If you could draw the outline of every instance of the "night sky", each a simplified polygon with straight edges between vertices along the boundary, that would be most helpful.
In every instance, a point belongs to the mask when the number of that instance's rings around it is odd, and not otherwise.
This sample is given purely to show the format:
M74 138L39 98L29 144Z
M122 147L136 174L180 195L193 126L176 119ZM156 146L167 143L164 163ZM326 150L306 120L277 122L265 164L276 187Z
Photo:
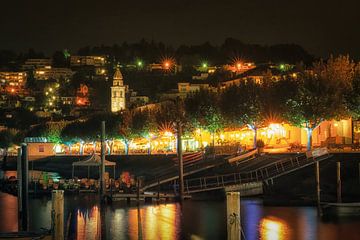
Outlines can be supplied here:
M360 0L329 1L323 0L247 0L139 0L96 1L86 0L74 0L70 1L60 0L14 0L0 2L0 49L25 50L31 47L49 53L57 49L66 49L74 50L87 45L112 44L117 43L138 41L142 38L164 42L176 46L180 44L198 44L208 41L214 44L220 44L228 37L233 37L248 43L270 44L283 43L294 43L302 45L307 51L316 55L325 57L332 53L348 53L353 57L360 58Z

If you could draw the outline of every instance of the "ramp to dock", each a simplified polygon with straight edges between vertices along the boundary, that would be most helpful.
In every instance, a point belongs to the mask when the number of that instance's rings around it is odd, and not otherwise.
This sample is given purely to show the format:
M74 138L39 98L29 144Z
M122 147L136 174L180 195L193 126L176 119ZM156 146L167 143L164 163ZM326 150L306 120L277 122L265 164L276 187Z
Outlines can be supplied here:
M211 176L206 176L195 178L184 178L184 184L185 192L188 194L215 190L220 189L235 189L239 188L243 191L250 191L254 188L253 184L257 183L270 182L274 179L294 172L311 165L318 161L319 162L332 157L328 152L323 152L323 154L311 156L304 154L298 154L295 156L283 155L283 157L264 156L260 156L254 159L250 159L249 161L239 161L234 165L225 160L223 162L219 161L197 166L192 169L188 169L184 171L184 176L189 176L192 174L212 168L216 167L225 169L226 173L222 174L215 174ZM150 182L145 185L142 190L153 188L164 183L174 181L175 185L178 178L177 172L169 176L165 176L157 181ZM259 186L257 186L255 192L261 194Z

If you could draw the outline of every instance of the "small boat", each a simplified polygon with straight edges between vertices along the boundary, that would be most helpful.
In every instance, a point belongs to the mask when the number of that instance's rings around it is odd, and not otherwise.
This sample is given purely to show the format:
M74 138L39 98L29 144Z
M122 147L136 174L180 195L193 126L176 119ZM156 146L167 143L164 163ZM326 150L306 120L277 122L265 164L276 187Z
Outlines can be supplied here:
M351 203L322 203L321 206L323 214L323 215L330 216L334 216L351 217L360 216L360 202L355 202Z

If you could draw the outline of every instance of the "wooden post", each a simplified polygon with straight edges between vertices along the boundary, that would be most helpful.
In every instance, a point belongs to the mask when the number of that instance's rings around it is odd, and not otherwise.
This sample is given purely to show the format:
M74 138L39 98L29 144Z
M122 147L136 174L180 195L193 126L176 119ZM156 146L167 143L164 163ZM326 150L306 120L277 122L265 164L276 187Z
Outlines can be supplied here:
M359 185L360 183L360 161L358 165L359 173Z
M315 164L316 170L315 168L316 176L316 187L317 201L317 205L318 213L321 217L322 214L320 202L320 178L319 163L317 160Z
M341 188L341 168L340 164L342 163L338 162L337 163L337 202L340 203L341 203L342 199Z
M160 199L160 181L158 177L158 185L157 198L158 202Z
M18 213L18 217L19 221L18 226L19 230L24 231L28 231L29 221L28 216L29 218L29 210L28 205L29 207L28 196L28 165L27 146L26 144L22 144L21 149L21 154L20 159L18 156L18 164L17 168L19 172L17 173L18 175L18 184L19 190L18 188L19 193L18 204L19 208Z
M227 203L227 239L230 240L237 240L241 239L241 235L240 212L240 193L238 192L228 192L226 193Z
M18 186L17 193L18 199L17 197L18 203L18 231L22 231L22 222L21 218L22 208L22 171L21 166L22 152L22 148L19 148L18 150L17 163L17 180L18 180L17 184Z
M105 172L105 135L105 121L102 121L101 124L101 158L100 175L100 193L101 199L103 199L105 192L105 178L104 180Z
M52 221L53 219L52 227L53 225L52 232L52 239L55 240L60 240L64 239L64 191L62 190L53 190L52 193Z
M182 127L180 122L178 122L178 128L177 141L177 145L179 164L179 193L180 201L183 201L184 197L184 191L183 172L183 163L182 144Z
M140 179L138 176L137 181L137 203L139 206L140 202Z

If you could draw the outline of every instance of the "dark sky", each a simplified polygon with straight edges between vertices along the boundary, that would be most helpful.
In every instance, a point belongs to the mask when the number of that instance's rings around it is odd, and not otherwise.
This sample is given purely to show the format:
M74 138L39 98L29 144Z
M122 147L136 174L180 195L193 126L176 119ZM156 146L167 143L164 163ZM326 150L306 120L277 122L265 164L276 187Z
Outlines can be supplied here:
M176 46L183 43L188 44L197 44L209 41L214 44L221 44L226 37L234 37L248 43L273 44L278 43L296 43L301 45L310 52L318 56L327 56L331 53L349 53L352 57L360 58L360 0L311 0L210 0L114 0L110 1L102 0L74 0L70 1L60 0L9 0L0 2L0 49L24 50L32 47L46 52L67 48L73 50L86 45L91 45L120 43L124 41L133 42L142 38L160 40Z

